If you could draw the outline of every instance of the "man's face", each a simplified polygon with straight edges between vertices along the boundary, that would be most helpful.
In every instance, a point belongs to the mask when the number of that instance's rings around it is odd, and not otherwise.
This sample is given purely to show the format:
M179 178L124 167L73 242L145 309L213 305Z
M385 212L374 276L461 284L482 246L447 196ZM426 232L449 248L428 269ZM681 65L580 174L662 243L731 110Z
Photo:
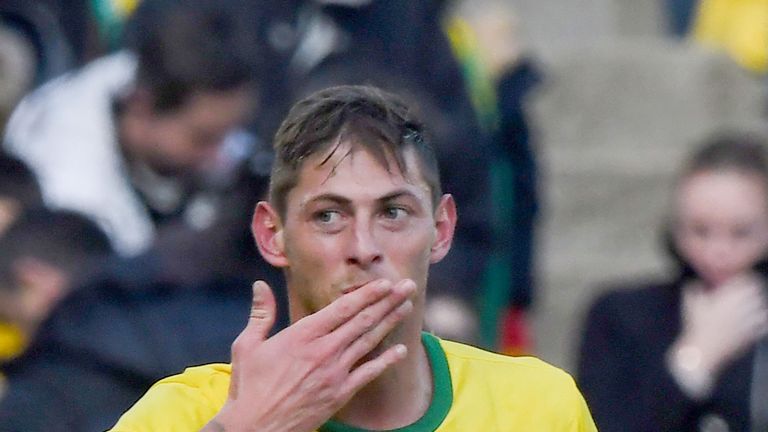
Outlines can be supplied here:
M448 252L455 222L455 209L451 196L445 195L434 210L429 187L423 178L414 152L409 150L405 155L408 175L400 173L395 162L390 162L390 172L360 146L350 150L349 144L342 144L325 163L320 165L332 150L306 159L301 169L298 183L287 195L285 216L277 230L277 243L283 254L282 260L270 260L274 264L284 267L288 284L292 319L297 319L319 310L338 297L376 279L384 278L396 283L404 278L412 279L418 286L413 317L420 317L429 264L440 260Z
M165 175L178 175L195 173L203 169L214 161L227 133L243 122L251 106L252 95L246 88L227 91L208 91L194 94L179 108L166 113L153 113L147 116L145 134L140 145L140 155L152 168Z

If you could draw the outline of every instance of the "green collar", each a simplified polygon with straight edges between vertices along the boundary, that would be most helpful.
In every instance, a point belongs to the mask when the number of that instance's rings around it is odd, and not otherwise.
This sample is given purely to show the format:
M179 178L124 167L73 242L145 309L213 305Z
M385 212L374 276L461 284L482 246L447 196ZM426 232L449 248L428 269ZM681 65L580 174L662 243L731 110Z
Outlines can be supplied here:
M451 406L453 397L451 379L446 357L438 339L433 335L426 333L422 333L422 340L432 371L434 388L431 403L424 415L417 421L407 426L391 430L387 432L431 432L436 430L446 417ZM330 419L323 426L319 428L319 432L371 432L368 430L350 426Z

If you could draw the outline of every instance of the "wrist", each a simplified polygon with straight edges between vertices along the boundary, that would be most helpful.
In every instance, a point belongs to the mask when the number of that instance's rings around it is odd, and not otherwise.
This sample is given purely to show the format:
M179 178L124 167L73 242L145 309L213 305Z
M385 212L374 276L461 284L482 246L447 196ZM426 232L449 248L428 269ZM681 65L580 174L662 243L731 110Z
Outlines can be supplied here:
M244 417L236 414L232 409L232 407L225 404L225 405L217 414L206 426L201 432L250 432L252 429L248 429L240 420Z
M691 398L697 400L705 400L711 395L714 385L714 371L703 350L695 344L682 341L672 345L670 349L667 353L666 362L668 370L680 388Z

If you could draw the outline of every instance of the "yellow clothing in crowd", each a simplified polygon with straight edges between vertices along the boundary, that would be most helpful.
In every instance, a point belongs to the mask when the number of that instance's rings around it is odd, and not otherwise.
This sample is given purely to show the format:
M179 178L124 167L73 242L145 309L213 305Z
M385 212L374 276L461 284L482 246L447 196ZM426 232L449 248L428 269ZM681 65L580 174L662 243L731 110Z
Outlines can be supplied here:
M701 43L718 48L723 49L742 66L751 71L764 74L768 72L768 0L700 0L697 13L692 31L693 38Z
M17 326L6 323L0 323L0 364L14 358L23 352L27 344L27 340L24 334ZM0 372L0 397L4 391L5 383L5 376Z
M6 323L0 323L0 363L12 359L25 350L27 341L24 334L17 326Z
M537 359L529 357L516 358L499 355L461 344L442 340L425 333L422 338L433 373L433 398L430 406L422 418L413 424L396 430L400 432L533 431L553 431L594 432L596 428L583 398L568 374ZM111 432L165 431L169 432L198 431L216 414L226 401L232 367L224 364L213 364L186 369L182 374L165 379L155 384L142 399L121 418ZM317 432L364 432L364 430L329 420Z

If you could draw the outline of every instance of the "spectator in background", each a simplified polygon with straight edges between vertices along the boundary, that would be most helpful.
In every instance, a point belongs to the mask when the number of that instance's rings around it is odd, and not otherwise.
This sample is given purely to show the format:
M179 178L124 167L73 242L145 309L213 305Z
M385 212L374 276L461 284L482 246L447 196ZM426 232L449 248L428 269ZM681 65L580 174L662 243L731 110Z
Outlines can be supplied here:
M17 88L22 93L49 80L59 76L75 67L79 63L75 45L88 33L84 21L88 17L87 8L75 3L85 3L85 0L69 0L65 6L61 0L39 0L35 1L17 0L4 0L0 5L0 28L11 33L23 43L25 52L24 57L20 56L13 59L10 63L14 63L28 65L30 70L24 75L25 83Z
M3 242L6 231L30 208L41 206L42 200L39 188L32 172L21 162L0 152L0 242ZM19 325L0 318L0 365L20 354L26 345L27 339ZM0 307L9 307L4 302ZM3 393L2 388L0 388L0 395ZM8 289L8 284L3 286Z
M37 182L33 174L26 165L17 159L0 152L0 237L11 224L27 209L42 206L42 196Z
M0 215L7 217L8 235L0 234L0 274L11 282L0 284L0 366L8 387L0 399L0 431L86 432L106 429L157 380L179 371L188 365L228 360L231 341L242 328L245 319L240 313L250 294L248 287L254 278L267 280L275 287L280 310L285 311L285 297L280 277L254 253L246 222L216 233L222 237L208 239L208 249L222 250L227 245L227 256L215 256L228 271L209 274L205 278L190 277L188 264L154 251L129 259L114 257L96 260L90 271L85 258L108 248L108 240L91 222L68 211L26 210L43 204L34 175L18 160L3 155L0 159ZM276 330L284 327L288 318L283 312L277 317ZM262 195L244 192L240 200L250 202ZM241 205L244 219L249 217L251 204ZM70 291L69 295L54 308L53 304ZM35 336L30 342L28 335L36 330Z
M256 71L255 42L244 19L225 3L209 0L158 0L145 2L137 9L129 49L97 60L70 74L47 84L24 99L10 118L4 143L6 150L26 162L38 177L45 200L50 206L78 211L98 222L107 233L118 253L129 257L147 249L164 227L177 226L199 229L213 225L221 209L215 202L237 175L244 142L233 140L225 147L225 137L244 121L251 109Z
M765 139L733 134L712 139L696 152L685 167L676 185L671 223L669 227L669 244L680 271L666 281L634 284L606 293L594 303L588 316L579 359L578 380L601 431L728 431L765 430L768 425L768 347L765 338L768 328L768 309L766 305L768 269L768 159Z
M75 290L57 306L50 318L41 325L33 342L23 354L4 366L8 387L6 395L0 401L0 430L7 432L87 432L107 430L117 420L122 412L136 401L159 379L179 372L189 365L229 361L231 342L242 329L247 317L241 312L250 299L250 277L263 279L282 287L280 274L267 268L259 259L252 262L261 270L241 277L226 276L212 277L193 283L179 283L163 277L166 269L148 255L131 259L114 258L100 264L99 271L88 276L89 281ZM276 330L285 326L285 298L278 299L280 313L277 318ZM275 290L277 297L284 297L284 291L280 288ZM247 246L253 250L252 240Z
M725 51L741 66L754 73L764 75L768 72L768 23L768 3L764 0L700 0L697 9L696 19L690 33L695 40L703 44Z
M671 32L680 36L689 35L696 42L725 52L742 67L758 75L765 76L768 70L768 3L764 0L666 0Z
M34 67L34 56L31 48L27 42L17 34L0 23L0 134L4 131L7 120L11 112L17 103L32 85L32 78Z
M11 324L20 329L26 339L32 338L41 322L46 318L56 303L66 295L72 286L77 286L80 279L89 274L88 267L95 258L108 256L111 252L109 241L101 230L91 221L75 213L64 211L52 211L40 208L28 211L10 225L0 238L0 319L7 324Z
M531 136L525 108L527 96L540 80L540 70L523 51L516 29L516 16L509 3L497 0L457 2L446 29L456 56L461 63L482 128L491 137L489 149L492 157L489 167L493 212L489 222L493 230L492 250L479 302L480 328L480 342L485 346L510 354L531 353L534 347L527 314L533 301L535 289L534 238L538 203L537 170L535 155L535 143Z

